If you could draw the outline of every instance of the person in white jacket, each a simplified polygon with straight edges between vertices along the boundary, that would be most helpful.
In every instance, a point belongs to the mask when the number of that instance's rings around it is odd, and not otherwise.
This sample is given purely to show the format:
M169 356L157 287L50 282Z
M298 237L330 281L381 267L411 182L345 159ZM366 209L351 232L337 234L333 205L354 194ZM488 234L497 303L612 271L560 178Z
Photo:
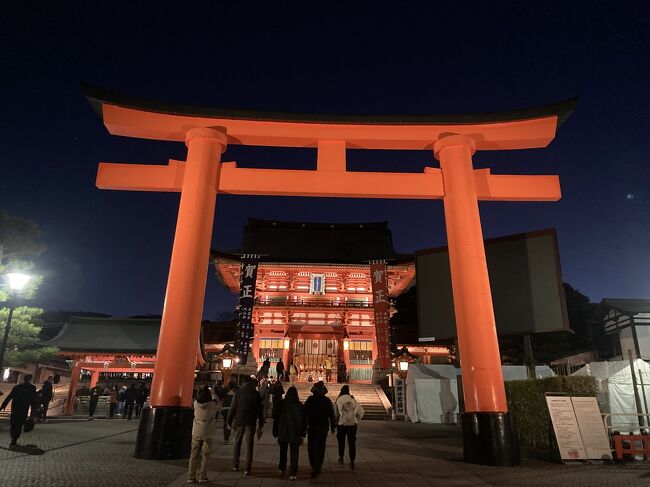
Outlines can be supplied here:
M188 483L207 483L207 464L213 441L217 431L217 419L221 406L220 402L215 393L209 386L204 386L198 391L194 405L194 416L192 432L192 438L191 453L188 470ZM199 464L199 456L201 456L200 466Z
M355 465L356 451L356 437L358 421L364 416L364 409L350 394L349 385L344 385L341 389L340 393L334 405L334 411L337 422L337 433L339 460L340 465L344 462L345 446L345 441L347 436L349 448L350 468L354 469Z

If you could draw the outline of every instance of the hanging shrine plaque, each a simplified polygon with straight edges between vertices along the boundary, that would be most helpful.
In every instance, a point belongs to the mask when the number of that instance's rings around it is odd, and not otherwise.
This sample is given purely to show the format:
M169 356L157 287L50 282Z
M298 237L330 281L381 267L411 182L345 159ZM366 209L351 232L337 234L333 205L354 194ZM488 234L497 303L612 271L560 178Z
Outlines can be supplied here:
M385 369L390 368L390 331L389 327L390 311L390 305L388 299L387 272L385 263L370 263L370 269L371 281L373 296L373 302L375 322L375 328L377 347L377 356L380 368Z
M250 350L250 343L253 333L252 316L254 304L257 272L259 263L259 256L248 256L246 255L242 257L240 275L240 293L238 315L238 322L235 343L235 347L240 365L246 365L248 354Z

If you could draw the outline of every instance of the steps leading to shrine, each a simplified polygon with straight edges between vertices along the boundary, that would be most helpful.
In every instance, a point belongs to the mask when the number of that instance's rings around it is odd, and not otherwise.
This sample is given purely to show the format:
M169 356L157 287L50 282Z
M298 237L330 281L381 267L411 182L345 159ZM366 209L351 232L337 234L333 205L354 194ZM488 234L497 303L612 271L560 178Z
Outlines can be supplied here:
M380 386L372 384L355 384L349 384L351 395L361 404L365 411L363 419L372 420L384 420L389 419L389 402ZM315 383L297 383L296 386L300 399L303 403L311 394L311 389ZM334 403L338 397L341 387L347 384L337 383L325 384L328 389L328 396ZM288 383L285 383L285 391L288 387Z

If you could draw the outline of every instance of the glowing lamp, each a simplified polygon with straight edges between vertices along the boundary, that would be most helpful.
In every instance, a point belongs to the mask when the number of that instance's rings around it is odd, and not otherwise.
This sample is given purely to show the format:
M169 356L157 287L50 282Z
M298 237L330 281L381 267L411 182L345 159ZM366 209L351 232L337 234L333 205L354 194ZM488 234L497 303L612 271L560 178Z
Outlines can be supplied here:
M21 291L30 279L30 275L19 273L8 273L7 277L10 289L14 291Z
M288 350L290 347L290 339L285 337L283 345L285 350Z
M400 361L399 363L399 367L400 371L405 372L403 371L408 371L409 363L410 362L404 361Z
M223 368L228 369L232 366L232 359L230 358L225 358L222 360L222 364Z
M344 340L343 343L343 347L344 351L348 351L349 349L349 340Z

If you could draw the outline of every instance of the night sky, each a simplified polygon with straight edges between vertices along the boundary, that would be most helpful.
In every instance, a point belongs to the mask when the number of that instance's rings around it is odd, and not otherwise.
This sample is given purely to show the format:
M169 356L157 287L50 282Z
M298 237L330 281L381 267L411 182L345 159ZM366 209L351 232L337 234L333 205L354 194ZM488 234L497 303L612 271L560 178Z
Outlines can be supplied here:
M258 8L251 2L226 2L240 7L177 1L176 9L153 4L104 2L101 7L63 2L8 2L0 15L0 209L38 222L48 249L36 262L45 279L34 304L49 310L87 310L122 316L161 312L179 197L176 193L144 193L98 190L94 184L98 161L165 164L169 158L185 159L185 145L110 136L84 97L80 84L85 81L130 95L191 104L290 112L377 114L425 114L496 111L543 105L580 95L576 110L547 149L476 153L475 167L490 167L495 174L559 174L564 198L557 203L481 203L481 212L485 238L551 227L557 228L564 279L596 301L604 297L650 297L650 14L647 2L482 2L480 7L457 9L448 2L426 2L427 8L406 2L381 3L323 2L266 2ZM238 248L246 217L326 222L389 221L398 253L446 244L442 201L429 201L219 196L212 245L221 250ZM426 165L438 165L429 151L349 151L349 170L421 172ZM223 158L244 167L315 168L316 151L230 146ZM209 319L234 308L235 298L221 286L210 268L204 316Z

